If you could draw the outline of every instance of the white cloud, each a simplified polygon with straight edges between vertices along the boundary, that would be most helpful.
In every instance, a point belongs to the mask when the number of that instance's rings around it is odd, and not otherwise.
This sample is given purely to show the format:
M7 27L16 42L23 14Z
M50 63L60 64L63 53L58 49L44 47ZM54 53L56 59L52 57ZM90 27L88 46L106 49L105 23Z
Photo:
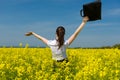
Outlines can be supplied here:
M89 26L95 27L96 26L100 27L98 26L105 26L103 27L107 26L105 27L109 26L107 27L114 26L120 25L120 23L115 22L117 23L115 23L107 22L105 23L90 23Z
M108 14L114 16L115 15L116 16L120 16L120 8L115 8L117 9L112 9L108 11Z
M0 0L0 5L4 6L3 5L5 6L8 5L16 5L26 3L35 1L37 0Z
M49 21L43 22L45 21L41 22L43 21L39 22L34 22L30 24L29 24L25 26L29 29L36 30L40 29L38 30L42 29L46 29L46 30L51 28L54 27L55 23L56 22Z

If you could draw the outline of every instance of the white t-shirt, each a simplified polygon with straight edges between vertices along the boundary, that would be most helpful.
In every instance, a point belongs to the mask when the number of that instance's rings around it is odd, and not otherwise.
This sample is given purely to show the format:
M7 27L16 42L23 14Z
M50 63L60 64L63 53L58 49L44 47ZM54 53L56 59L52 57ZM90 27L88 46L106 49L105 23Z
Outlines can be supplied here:
M62 45L60 49L58 49L59 45L58 47L58 42L55 40L48 40L47 45L51 48L52 54L52 59L57 60L61 60L67 58L66 52L66 48L69 46L69 42L67 41L65 41L63 47Z

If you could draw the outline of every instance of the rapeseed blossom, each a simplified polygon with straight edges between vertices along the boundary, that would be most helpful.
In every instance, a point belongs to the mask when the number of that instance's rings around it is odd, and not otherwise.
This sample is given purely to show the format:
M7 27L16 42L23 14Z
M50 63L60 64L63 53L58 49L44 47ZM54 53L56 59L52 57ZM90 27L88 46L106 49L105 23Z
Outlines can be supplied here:
M116 48L117 49L67 49L67 54L69 62L57 62L53 60L52 60L51 56L52 58L51 52L49 48L28 48L28 44L27 47L23 48L22 49L22 44L20 43L19 45L21 48L0 48L0 80L120 80L120 50Z

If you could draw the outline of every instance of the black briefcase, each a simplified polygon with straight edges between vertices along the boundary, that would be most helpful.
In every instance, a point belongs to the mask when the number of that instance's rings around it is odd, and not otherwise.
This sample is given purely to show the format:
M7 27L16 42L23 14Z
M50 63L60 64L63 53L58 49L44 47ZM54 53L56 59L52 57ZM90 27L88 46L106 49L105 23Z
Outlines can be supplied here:
M87 16L89 17L89 21L91 21L100 20L101 18L101 1L95 1L90 3L84 4L83 3L83 8L84 9L80 10L80 14L82 17Z

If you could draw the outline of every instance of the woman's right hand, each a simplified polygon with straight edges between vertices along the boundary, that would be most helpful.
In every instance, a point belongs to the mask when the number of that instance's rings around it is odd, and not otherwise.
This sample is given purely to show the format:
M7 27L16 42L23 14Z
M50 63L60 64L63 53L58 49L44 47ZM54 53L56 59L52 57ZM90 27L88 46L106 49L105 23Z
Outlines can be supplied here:
M24 35L29 36L33 35L33 32L29 32Z
M89 19L88 15L87 17L86 15L83 19L83 22L87 22Z

